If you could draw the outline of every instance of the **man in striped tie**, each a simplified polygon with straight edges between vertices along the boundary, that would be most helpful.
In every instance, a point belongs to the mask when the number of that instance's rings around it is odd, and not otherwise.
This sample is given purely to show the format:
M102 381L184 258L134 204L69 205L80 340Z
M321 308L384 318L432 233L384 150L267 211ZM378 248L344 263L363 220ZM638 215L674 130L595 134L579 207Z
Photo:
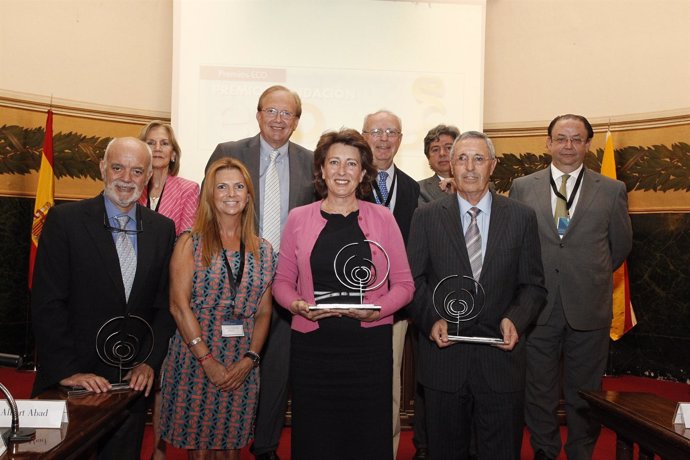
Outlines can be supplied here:
M54 386L81 387L95 393L107 392L122 378L129 383L129 387L148 396L167 351L168 341L174 329L174 323L169 313L168 282L169 261L175 239L175 227L171 220L137 203L143 189L151 176L151 151L145 143L135 138L117 138L108 144L100 168L105 190L96 197L56 206L49 213L40 239L35 267L31 302L33 327L36 340L38 367L33 391L34 396ZM98 459L139 459L146 416L146 400L142 397L129 407L127 417L98 444ZM144 319L151 327L152 337L145 324L136 318Z
M428 339L420 340L417 378L424 388L429 457L434 458L469 458L472 433L476 435L476 453L479 458L519 460L524 421L523 413L525 361L524 333L537 317L546 300L536 214L531 208L497 194L490 189L489 182L497 161L492 141L484 133L469 131L458 137L452 147L450 159L457 193L443 197L417 209L413 217L407 249L416 289L414 300L408 307L412 319ZM475 295L471 299L456 289L454 294L437 295L448 284L462 279L469 281ZM498 339L500 343L473 342L478 336ZM452 335L470 337L463 342L448 337Z

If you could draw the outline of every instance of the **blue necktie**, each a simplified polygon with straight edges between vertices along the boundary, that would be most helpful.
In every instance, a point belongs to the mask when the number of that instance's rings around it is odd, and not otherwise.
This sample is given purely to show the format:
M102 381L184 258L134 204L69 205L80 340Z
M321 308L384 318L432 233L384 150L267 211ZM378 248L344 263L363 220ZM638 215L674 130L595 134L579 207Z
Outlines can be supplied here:
M380 171L378 174L378 178L377 182L380 193L380 201L378 196L376 196L376 200L378 204L386 204L388 196L388 191L387 187L386 182L388 175L387 171Z

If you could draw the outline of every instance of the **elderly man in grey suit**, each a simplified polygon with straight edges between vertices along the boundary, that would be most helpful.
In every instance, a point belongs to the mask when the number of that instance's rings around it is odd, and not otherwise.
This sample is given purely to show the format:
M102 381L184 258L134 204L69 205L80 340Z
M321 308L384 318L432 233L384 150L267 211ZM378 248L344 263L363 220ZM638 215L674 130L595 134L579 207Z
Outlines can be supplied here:
M430 459L468 459L472 429L476 434L476 455L488 459L519 459L524 421L525 343L521 339L543 308L546 296L535 212L527 206L497 194L489 189L489 178L497 163L493 144L485 134L470 130L459 137L452 148L451 159L457 193L418 208L414 215L407 249L416 289L413 302L408 307L412 319L429 339L421 340L417 378L424 387L429 455ZM474 309L463 310L459 302L450 302L448 297L435 292L460 279L476 280L484 289L483 309L477 302ZM500 343L467 343L451 340L448 335L496 337ZM467 289L475 292L475 300L479 303L481 289L471 284Z
M439 183L444 179L451 178L450 151L453 143L461 132L454 126L440 124L428 131L424 139L424 153L428 160L430 168L434 171L434 175L418 182L420 186L420 191L419 204L427 203L443 197L447 194L440 188Z
M556 458L562 449L557 412L563 382L568 431L565 451L569 459L590 459L600 431L600 424L588 417L588 405L578 394L579 390L599 390L606 363L612 310L612 272L623 263L632 246L632 230L627 208L627 193L623 183L603 176L584 167L583 162L593 136L592 126L587 119L579 115L567 114L555 118L549 125L546 146L553 159L550 167L513 181L510 197L534 207L537 214L548 297L547 305L539 317L535 329L527 336L527 357L526 418L536 459Z
M313 152L289 141L298 124L302 110L299 95L283 86L276 85L266 89L259 98L256 116L260 130L259 135L237 141L219 144L211 156L206 168L217 159L228 156L236 158L243 162L250 172L255 189L255 209L259 210L257 223L260 235L268 240L278 253L281 233L290 209L313 202L316 196L312 181ZM252 451L257 459L277 459L276 451L279 443L288 397L289 382L290 316L286 310L274 305L269 336L264 348L261 364L261 382L254 440ZM272 184L271 171L277 173L278 185ZM279 224L279 229L269 224L273 216Z

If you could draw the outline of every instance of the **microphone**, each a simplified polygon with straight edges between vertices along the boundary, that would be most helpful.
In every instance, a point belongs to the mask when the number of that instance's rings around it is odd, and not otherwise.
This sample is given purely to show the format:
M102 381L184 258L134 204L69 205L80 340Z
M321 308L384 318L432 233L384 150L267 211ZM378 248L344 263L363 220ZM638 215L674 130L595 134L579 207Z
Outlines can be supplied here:
M13 443L18 443L30 441L35 438L36 430L34 429L19 428L19 416L16 402L7 388L0 382L0 391L6 396L11 413L11 428L3 433L2 432L2 437L6 444Z
M12 354L0 353L0 367L20 368L23 364L23 359L21 356Z

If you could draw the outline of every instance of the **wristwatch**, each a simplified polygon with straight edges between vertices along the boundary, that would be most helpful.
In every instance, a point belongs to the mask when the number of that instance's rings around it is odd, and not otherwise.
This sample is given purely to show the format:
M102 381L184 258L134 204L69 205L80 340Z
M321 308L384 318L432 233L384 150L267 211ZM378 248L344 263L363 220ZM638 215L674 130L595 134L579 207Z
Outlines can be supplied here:
M253 363L253 367L255 368L259 366L260 362L260 355L257 353L253 351L250 350L245 353L243 357L245 357L251 359Z

